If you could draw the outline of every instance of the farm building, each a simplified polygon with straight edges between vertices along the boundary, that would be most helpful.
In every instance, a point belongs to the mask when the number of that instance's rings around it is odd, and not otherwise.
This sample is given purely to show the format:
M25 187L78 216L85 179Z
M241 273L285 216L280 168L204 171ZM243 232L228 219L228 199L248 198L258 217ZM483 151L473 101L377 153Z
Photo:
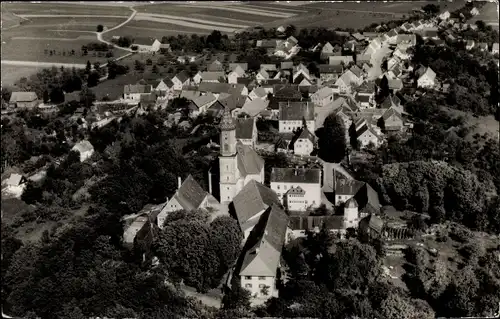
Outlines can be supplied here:
M150 39L146 39L144 40L137 40L139 41L138 43L136 39L136 42L132 45L137 46L139 52L158 52L163 44L158 40L156 39L152 40ZM169 44L168 47L169 49Z
M26 108L31 109L35 107L39 104L39 101L37 96L35 92L12 92L11 97L9 101L9 106L15 108Z

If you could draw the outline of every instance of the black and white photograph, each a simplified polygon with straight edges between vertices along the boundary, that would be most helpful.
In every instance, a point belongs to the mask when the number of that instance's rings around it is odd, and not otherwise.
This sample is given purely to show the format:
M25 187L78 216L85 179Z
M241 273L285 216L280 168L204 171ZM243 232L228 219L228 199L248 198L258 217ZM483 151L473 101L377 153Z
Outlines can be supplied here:
M417 319L500 318L500 212L499 1L434 0L424 1L1 1L1 308L2 318L51 319L300 319Z

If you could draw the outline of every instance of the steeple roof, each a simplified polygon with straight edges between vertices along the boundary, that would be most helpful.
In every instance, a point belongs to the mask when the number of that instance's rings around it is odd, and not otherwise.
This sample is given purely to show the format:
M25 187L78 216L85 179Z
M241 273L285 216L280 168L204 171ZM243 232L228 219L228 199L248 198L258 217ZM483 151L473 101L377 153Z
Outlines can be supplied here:
M231 115L229 108L225 108L222 119L220 125L221 130L226 131L235 130L236 128L236 124L234 119Z

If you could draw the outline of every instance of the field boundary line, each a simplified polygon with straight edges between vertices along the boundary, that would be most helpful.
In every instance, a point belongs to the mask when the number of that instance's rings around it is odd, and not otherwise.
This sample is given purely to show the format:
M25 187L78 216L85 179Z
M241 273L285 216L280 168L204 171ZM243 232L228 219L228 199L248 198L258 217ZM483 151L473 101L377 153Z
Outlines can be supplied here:
M192 33L207 35L211 33L210 31L206 30L197 30L196 32L192 32L183 30L177 30L167 29L153 28L139 27L131 26L127 26L127 28L134 29L143 30L156 31L175 32L189 34L194 34Z
M246 10L242 7L216 7L205 5L200 5L195 7L198 7L196 8L211 9L222 10L243 13L251 14L261 16L265 16L281 18L289 18L297 15L293 14L280 14L272 12L258 12L254 10ZM189 8L190 7L192 7L188 5L179 5L177 6Z
M138 13L136 16L136 20L140 17L147 16L145 17L161 18L190 22L194 22L202 24L214 25L215 26L227 27L232 28L230 27L241 28L246 28L250 26L238 24L223 23L225 22L210 21L202 19L191 18L187 17L183 17L173 16L165 14L160 14L142 13Z
M378 14L397 15L405 15L402 13L393 12L383 11L375 11L365 10L345 9L326 8L324 7L309 7L312 9L324 10L333 11L349 12L358 13L373 13Z

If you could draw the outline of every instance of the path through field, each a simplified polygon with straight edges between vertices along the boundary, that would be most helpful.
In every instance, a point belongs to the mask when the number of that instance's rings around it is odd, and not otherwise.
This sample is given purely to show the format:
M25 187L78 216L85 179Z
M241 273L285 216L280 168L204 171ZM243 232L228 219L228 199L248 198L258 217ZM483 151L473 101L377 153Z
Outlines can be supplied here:
M102 38L102 35L109 32L119 28L125 25L132 20L136 16L137 12L131 5L128 9L132 10L132 13L127 20L120 24L112 28L106 30L100 33L96 32L98 42L99 41L105 43L109 45L113 45L116 48L124 50L129 52L133 52L131 49L119 47L119 46L107 41Z

